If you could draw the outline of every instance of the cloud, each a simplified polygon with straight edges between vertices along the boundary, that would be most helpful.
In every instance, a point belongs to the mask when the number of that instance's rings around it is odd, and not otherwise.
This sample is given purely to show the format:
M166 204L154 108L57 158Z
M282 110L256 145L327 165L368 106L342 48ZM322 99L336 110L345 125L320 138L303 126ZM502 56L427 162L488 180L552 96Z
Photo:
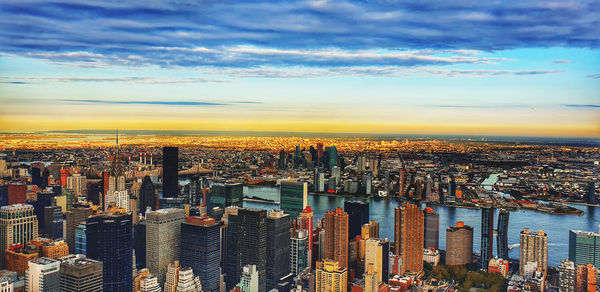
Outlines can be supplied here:
M305 66L328 67L361 66L405 66L467 64L486 64L505 61L481 57L479 53L527 47L572 47L597 49L600 44L600 5L594 0L549 2L545 1L510 1L494 2L473 0L445 2L433 1L284 1L222 1L212 2L180 0L143 2L128 0L115 2L77 1L10 0L4 2L0 19L0 50L3 54L31 57L82 67L106 67L114 65L137 66L251 68L265 66Z
M600 73L596 73L596 74L587 75L588 78L596 79L600 79Z
M39 76L35 77L0 77L0 82L11 84L29 84L33 82L61 82L65 83L80 82L101 82L99 83L108 82L106 83L115 82L133 84L175 84L217 82L226 82L226 80L193 77L179 78L148 77L133 76L113 77L101 77L79 76L49 77L51 76Z
M554 62L552 63L567 64L573 63L573 61L565 59L557 59L552 61Z
M596 109L600 109L600 105L590 104L566 104L563 106L571 108L581 108Z
M346 66L344 67L322 68L307 68L303 67L281 68L266 67L252 68L220 68L208 71L209 73L220 74L237 77L274 78L310 78L323 77L346 76L385 77L396 77L409 76L419 74L424 74L447 77L479 77L509 75L532 75L555 74L565 72L561 70L509 70L477 69L448 69L439 67L419 66L410 67L394 66Z
M163 105L186 106L223 106L228 104L222 103L207 102L193 101L166 101L144 100L110 100L88 99L63 99L58 101L73 103L102 104L115 104L138 105Z

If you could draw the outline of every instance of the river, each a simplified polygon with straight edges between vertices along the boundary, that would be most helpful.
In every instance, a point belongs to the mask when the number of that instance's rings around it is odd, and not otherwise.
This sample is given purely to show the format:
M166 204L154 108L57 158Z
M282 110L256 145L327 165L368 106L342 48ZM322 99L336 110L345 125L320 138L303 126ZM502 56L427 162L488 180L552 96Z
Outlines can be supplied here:
M573 205L573 207L583 210L585 214L580 216L574 215L551 215L528 210L515 211L510 213L509 224L509 244L519 243L519 234L525 227L535 231L542 229L548 234L549 248L549 265L557 266L561 260L568 257L568 233L570 229L578 229L588 231L597 231L600 223L600 211L595 207ZM478 252L480 248L480 236L481 210L431 205L431 208L440 215L440 248L445 250L445 229L459 221L463 221L474 228L474 240L473 244L474 250ZM380 236L385 237L393 241L394 209L400 204L395 201L369 199L370 207L370 219L380 222ZM325 196L314 194L308 194L308 204L313 209L315 220L323 217L326 211L338 207L343 207L344 201L355 199L332 196ZM244 186L244 196L254 196L279 201L279 187L272 187ZM278 208L278 205L250 202L244 202L245 207L268 209ZM519 248L515 247L509 252L510 258L519 259ZM494 226L497 226L498 210L496 211ZM494 254L496 254L496 239L494 239Z

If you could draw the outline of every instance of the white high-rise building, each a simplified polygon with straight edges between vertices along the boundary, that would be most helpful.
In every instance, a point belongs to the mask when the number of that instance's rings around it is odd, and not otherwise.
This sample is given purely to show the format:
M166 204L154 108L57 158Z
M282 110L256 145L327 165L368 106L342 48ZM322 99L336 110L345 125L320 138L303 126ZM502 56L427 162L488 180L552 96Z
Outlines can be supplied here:
M242 271L241 282L240 280L241 288L241 292L255 292L259 290L259 275L255 265L247 265L243 267Z
M131 212L131 208L130 204L129 195L127 190L124 190L120 191L108 191L108 193L106 196L104 204L105 204L105 210L108 209L111 204L114 204L115 207L119 207L124 208L128 211L126 212Z
M28 263L28 268L26 272L25 290L29 292L56 291L60 291L60 275L59 273L61 261L44 257L31 260Z
M162 292L157 280L157 277L153 275L148 275L150 276L145 277L140 280L140 289L141 291L150 292Z

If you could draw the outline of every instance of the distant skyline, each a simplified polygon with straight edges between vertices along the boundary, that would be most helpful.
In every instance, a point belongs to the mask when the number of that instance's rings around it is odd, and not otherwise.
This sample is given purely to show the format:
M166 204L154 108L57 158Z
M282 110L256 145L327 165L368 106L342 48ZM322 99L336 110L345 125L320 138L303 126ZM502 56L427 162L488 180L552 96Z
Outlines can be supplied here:
M476 1L444 2L381 1L367 2L326 1L191 2L84 1L64 2L26 0L2 2L0 8L0 132L96 129L250 131L510 136L600 137L600 1L509 1L488 3Z

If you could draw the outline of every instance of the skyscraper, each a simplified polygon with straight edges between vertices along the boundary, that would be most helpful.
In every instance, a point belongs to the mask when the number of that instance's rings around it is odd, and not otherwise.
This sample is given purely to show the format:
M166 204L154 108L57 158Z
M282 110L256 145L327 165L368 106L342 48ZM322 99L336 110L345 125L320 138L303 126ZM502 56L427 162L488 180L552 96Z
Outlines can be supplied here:
M226 237L225 251L223 251L225 259L223 262L225 267L224 268L226 275L226 289L231 290L234 286L238 284L241 275L241 271L239 268L240 262L240 257L238 251L238 238L239 216L239 208L230 207L225 210L227 218L226 225Z
M520 260L519 264L520 270L520 274L523 275L525 274L525 268L528 262L533 262L537 263L537 266L542 268L545 270L547 269L548 259L548 239L547 234L545 234L543 230L539 230L537 234L531 233L529 229L525 228L520 234Z
M265 210L246 208L238 210L239 221L237 238L238 238L237 246L240 259L238 268L248 265L255 265L259 276L259 291L266 291L266 266L267 244L267 215Z
M148 207L152 210L158 209L158 196L156 193L154 185L150 177L149 176L145 176L142 181L142 183L139 192L139 213L145 214Z
M146 261L147 267L153 275L157 276L158 282L161 286L164 284L165 274L167 270L168 264L179 259L181 236L181 225L185 220L185 210L171 208L169 209L161 209L146 213Z
M369 223L369 203L365 202L352 200L353 201L344 201L344 212L348 213L349 221L349 229L348 234L349 236L348 241L353 240L356 236L361 235L361 229L362 225Z
M439 249L439 215L432 209L428 207L424 211L424 248L430 248Z
M213 218L193 217L187 217L185 223L181 224L181 258L180 260L181 266L192 268L202 280L202 284L204 291L211 292L218 292L220 287L219 285L220 271L220 237L221 223L217 223Z
M588 187L587 196L587 200L588 204L596 204L597 202L595 192L595 183L594 181L590 181Z
M493 238L494 208L489 207L485 207L481 209L481 251L480 268L486 271L490 259L493 257Z
M103 289L105 292L114 291L132 291L132 273L133 259L132 228L131 215L127 214L109 214L91 215L86 221L87 257L103 262Z
M329 152L329 169L331 170L335 167L337 166L338 158L338 152L336 147L335 146L331 146L328 148Z
M280 207L293 218L297 218L302 211L307 205L308 191L308 184L305 182L286 181L282 180L280 190Z
M76 207L65 213L66 217L66 241L68 246L70 250L75 250L75 229L82 221L86 221L87 218L92 215L92 208Z
M33 292L43 292L60 291L60 276L59 272L60 266L60 261L53 259L43 257L41 258L37 258L29 261L28 268L26 272L25 290Z
M500 209L499 213L497 229L498 234L497 237L497 244L498 258L509 260L508 238L509 216L510 214L508 210L504 209Z
M243 185L239 183L232 184L226 183L228 184L213 184L210 193L210 203L212 207L219 207L223 209L230 206L243 207Z
M174 198L178 197L178 147L163 147L163 162L162 166L163 176L163 197L167 198L171 197Z
M302 212L300 213L300 217L296 219L297 223L296 227L299 229L304 229L307 234L307 245L308 265L312 267L313 257L314 259L313 250L313 212L310 206L306 206Z
M347 282L348 280L347 269L339 265L336 261L330 260L324 260L321 266L316 269L316 273L315 292L347 292Z
M377 283L381 282L388 283L389 273L389 241L386 239L372 238L366 239L365 248L365 270L366 272L369 265L373 265L374 269L377 274Z
M280 279L284 277L290 273L290 228L291 224L290 219L290 215L286 214L282 211L269 211L267 218L267 248L266 279L267 291L277 288Z
M38 222L32 205L22 204L13 204L15 205L4 206L0 208L0 239L1 243L0 247L2 252L0 254L1 262L3 267L5 266L4 259L4 251L11 246L17 244L24 244L38 237Z
M577 266L591 264L597 267L600 267L600 233L592 232L587 232L579 230L569 230L569 260L573 261Z
M79 254L75 255L70 255L60 258L60 291L71 292L85 292L102 291L103 283L103 266L102 262L87 258L84 255Z
M394 253L402 259L403 271L417 273L423 269L423 255L424 233L424 216L422 211L417 206L407 202L400 207L395 208L395 251Z
M472 263L473 243L473 228L463 224L465 223L458 221L455 226L448 227L446 230L446 265L466 265Z
M217 223L213 218L188 217L181 226L181 265L185 267L191 267L202 280L202 286L204 291L215 292L219 291L220 263L220 241L221 223Z
M295 276L300 275L306 268L310 267L310 263L308 260L308 238L306 230L302 229L298 229L290 240L290 272Z
M349 221L349 215L341 208L337 208L334 210L330 210L325 213L324 223L325 233L325 238L324 242L325 248L323 259L328 259L337 262L341 268L348 268L348 243Z

